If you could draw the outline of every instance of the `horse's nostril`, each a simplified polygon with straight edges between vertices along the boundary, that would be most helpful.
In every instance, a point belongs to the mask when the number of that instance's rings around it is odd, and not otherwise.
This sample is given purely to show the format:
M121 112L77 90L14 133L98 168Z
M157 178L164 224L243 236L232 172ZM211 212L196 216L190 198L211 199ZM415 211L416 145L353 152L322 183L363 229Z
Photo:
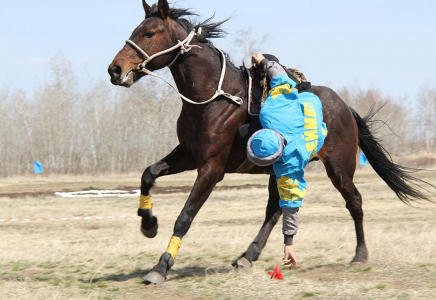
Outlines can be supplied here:
M109 68L109 73L112 77L119 78L121 76L122 72L122 68L118 65L114 65L114 66Z

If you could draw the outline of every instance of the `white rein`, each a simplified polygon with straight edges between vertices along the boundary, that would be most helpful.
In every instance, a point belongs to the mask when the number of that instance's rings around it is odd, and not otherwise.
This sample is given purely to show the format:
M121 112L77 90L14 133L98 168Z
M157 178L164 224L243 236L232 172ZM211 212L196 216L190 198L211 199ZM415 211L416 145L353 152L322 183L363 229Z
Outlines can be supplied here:
M209 103L218 97L223 96L231 100L240 106L244 101L239 97L226 93L221 89L222 87L226 69L226 58L224 54L220 49L216 48L222 55L223 59L223 66L219 82L218 87L214 95L209 99L205 101L201 102L195 102L186 97L179 92L173 85L163 78L156 74L146 68L146 64L155 58L162 55L170 52L180 47L180 51L172 62L167 67L171 67L178 58L181 55L190 51L193 47L202 48L197 45L191 45L190 43L195 35L201 35L201 26L196 33L193 29L186 38L182 41L178 40L178 44L168 49L161 51L150 56L147 53L131 40L126 40L126 43L130 44L133 47L143 55L146 59L142 63L138 64L137 69L141 72L143 72L147 74L161 79L171 86L179 95L182 99L189 103L197 105Z

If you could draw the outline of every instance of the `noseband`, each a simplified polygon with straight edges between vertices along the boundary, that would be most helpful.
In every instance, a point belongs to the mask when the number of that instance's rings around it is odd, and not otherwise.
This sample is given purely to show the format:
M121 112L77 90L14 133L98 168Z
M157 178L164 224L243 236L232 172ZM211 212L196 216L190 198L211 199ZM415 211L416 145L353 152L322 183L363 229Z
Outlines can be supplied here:
M178 40L178 44L168 49L161 51L150 56L136 44L130 40L125 41L132 46L142 54L147 59L138 65L137 69L144 72L149 71L145 67L148 62L157 57L173 51L180 47L180 51L173 61L166 67L172 66L172 65L177 59L180 55L189 52L193 47L202 48L197 45L191 45L189 44L192 40L195 35L201 35L201 27L197 34L194 29L183 41Z
M178 58L181 55L190 51L194 47L203 48L197 45L191 45L190 43L195 36L200 36L202 31L201 26L197 32L193 29L186 38L182 41L178 40L178 44L170 48L156 53L150 56L134 42L130 40L125 41L143 55L146 59L135 68L140 72L143 72L147 74L161 79L171 86L179 95L182 99L189 103L199 105L208 103L220 96L224 96L239 105L243 104L243 100L239 97L226 93L221 89L225 74L226 66L226 58L224 54L220 49L216 48L222 55L223 59L223 66L219 82L218 87L214 95L209 99L205 101L201 102L195 102L184 96L170 83L166 80L146 68L146 64L155 58L180 48L180 50L176 57L173 60L167 67L171 67Z

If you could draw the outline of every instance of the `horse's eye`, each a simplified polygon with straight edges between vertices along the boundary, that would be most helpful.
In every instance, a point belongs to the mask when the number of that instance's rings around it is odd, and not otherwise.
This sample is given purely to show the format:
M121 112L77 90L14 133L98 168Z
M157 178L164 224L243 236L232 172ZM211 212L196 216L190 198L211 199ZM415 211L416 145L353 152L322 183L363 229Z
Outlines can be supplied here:
M156 34L154 32L150 32L146 33L142 36L147 38L151 38Z

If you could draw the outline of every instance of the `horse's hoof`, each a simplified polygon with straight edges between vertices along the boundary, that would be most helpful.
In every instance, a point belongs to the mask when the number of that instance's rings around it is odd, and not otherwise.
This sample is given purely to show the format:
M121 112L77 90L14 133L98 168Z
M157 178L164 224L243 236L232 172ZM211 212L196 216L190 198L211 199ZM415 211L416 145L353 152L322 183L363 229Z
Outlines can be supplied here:
M355 262L354 260L350 262L350 266L353 267L361 267L365 265L365 264L364 262L356 261Z
M356 255L350 263L350 266L354 266L359 267L357 266L362 266L367 263L368 258L367 260L367 255Z
M164 276L159 273L154 271L150 271L147 275L143 277L143 280L147 283L152 283L158 285L165 283L166 279Z
M141 224L141 231L145 237L146 236L148 238L153 238L157 235L158 225L157 219L154 215L153 217L153 225L151 229L144 229Z
M351 266L361 266L365 264L368 260L368 252L366 251L359 251L361 252L357 252L355 256L351 262L350 263Z
M232 263L232 266L236 268L251 268L252 266L251 262L250 262L244 257L242 257L236 260L236 261Z

